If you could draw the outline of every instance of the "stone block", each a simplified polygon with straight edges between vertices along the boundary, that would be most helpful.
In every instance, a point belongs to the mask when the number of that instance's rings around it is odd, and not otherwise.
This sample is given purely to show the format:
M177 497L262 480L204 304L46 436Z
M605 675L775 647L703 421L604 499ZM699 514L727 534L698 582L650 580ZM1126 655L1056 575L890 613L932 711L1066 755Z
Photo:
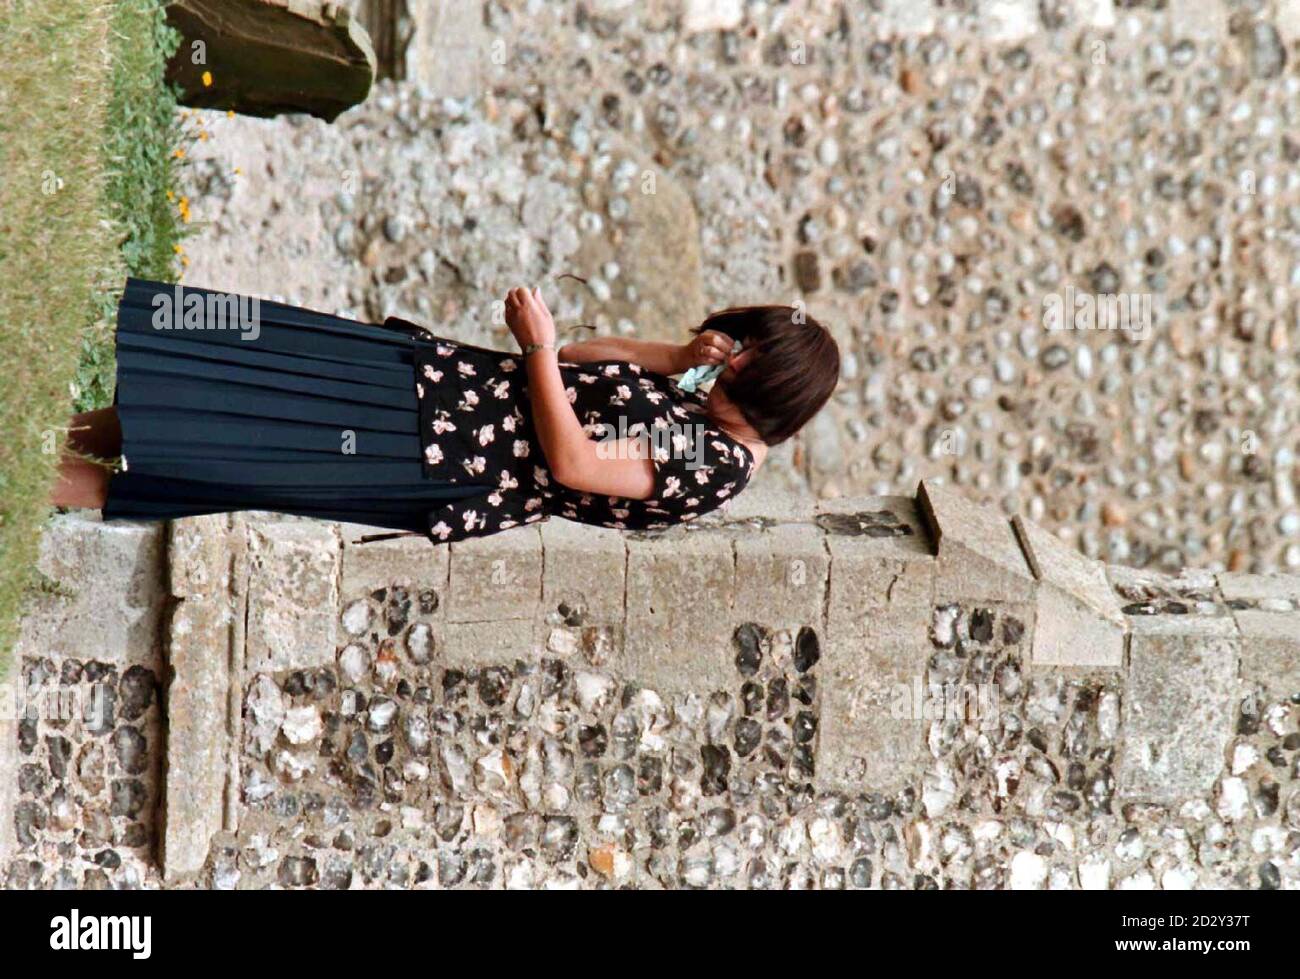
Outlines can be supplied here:
M812 525L782 524L735 539L736 587L734 616L737 621L753 621L775 628L795 629L807 625L824 632L825 601L829 575L830 559L821 532Z
M1204 634L1134 633L1130 640L1130 655L1122 703L1123 742L1117 765L1118 790L1121 798L1169 804L1209 792L1223 767L1240 689L1237 676L1240 642L1232 636Z
M181 34L181 44L167 66L166 80L182 88L181 104L202 108L229 109L258 117L290 112L306 112L328 121L366 98L375 75L376 58L368 36L346 9L334 4L298 0L170 0L166 5L168 24ZM206 59L198 64L190 55L195 41L205 44Z
M936 543L935 601L940 603L952 601L978 602L1033 603L1036 591L1036 582L1010 523L995 508L975 505L954 489L926 480L921 483L918 493L918 506Z
M409 6L414 31L406 52L406 75L420 86L429 99L449 98L464 99L475 97L482 92L487 74L492 68L490 45L493 39L485 27L481 6L461 0L423 0Z
M1233 613L1241 638L1241 675L1243 679L1262 683L1282 696L1300 695L1300 612L1280 613L1255 610L1243 610Z
M0 714L0 874L6 873L11 861L16 854L17 844L14 814L17 800L17 789L19 774L18 722L14 712L7 711ZM19 704L17 677L20 671L14 667L5 681L5 702Z
M229 592L231 584L230 514L213 514L179 519L170 522L167 540L168 584L172 595L179 598L187 598L205 595L223 595Z
M1235 620L1228 614L1203 613L1199 614L1175 615L1163 614L1149 615L1137 614L1125 616L1129 631L1133 636L1189 636L1193 637L1235 639L1239 634Z
M37 569L52 586L33 597L25 604L12 661L18 664L23 656L65 655L76 659L95 659L120 665L137 663L156 670L162 661L161 614L166 604L165 529L162 523L104 522L80 514L54 516L41 538Z
M1165 20L1172 30L1174 37L1190 39L1195 42L1206 42L1223 43L1228 34L1228 23L1229 5L1221 2L1208 3L1204 0L1169 0L1165 13ZM1279 9L1280 15L1284 7Z
M1217 579L1224 600L1228 602L1249 603L1270 611L1285 611L1300 606L1300 575L1275 575L1232 572L1219 572Z
M472 538L450 544L450 570L446 621L460 623L519 618L531 619L538 614L541 597L543 556L540 533L536 524L514 528L486 537Z
M748 486L742 493L732 499L726 506L726 518L728 522L753 520L763 522L811 523L816 515L818 504L814 497L806 493L800 493L782 489L770 483L765 484L756 478L757 485Z
M450 556L448 547L435 546L427 538L413 537L356 544L358 525L341 525L342 539L342 569L340 594L344 603L396 586L406 589L414 595L424 595L431 591L436 597L436 609L431 618L438 621L445 617ZM365 528L366 532L373 533L373 528Z
M333 525L304 521L264 522L250 521L247 525L248 559L248 619L245 667L248 672L272 672L328 665L334 660L338 630L340 547Z
M1104 565L1085 557L1042 528L1016 517L1012 525L1038 584L1031 661L1040 665L1118 670L1123 666L1127 627L1119 602L1106 577Z
M677 540L627 540L627 613L625 629L625 657L628 679L664 693L701 692L730 688L735 674L731 637L734 630L735 558L731 541L724 533L697 532Z
M827 634L831 637L861 636L874 615L886 608L927 608L932 597L935 563L933 558L919 557L912 559L881 553L878 547L867 542L838 539L828 536L827 545L832 559L828 589Z
M463 669L499 665L511 666L518 660L535 662L543 656L539 639L539 626L531 620L519 619L498 619L493 621L443 623L436 628L435 661L439 666Z
M743 0L684 0L682 15L682 29L686 34L719 30L731 30L739 26L743 19Z
M557 611L562 604L568 610L567 619L576 624L621 624L624 616L626 570L626 552L621 531L581 524L553 517L540 525L543 559L542 606L545 613L564 618Z
M915 778L924 754L924 717L912 708L911 691L925 682L926 664L931 648L927 635L929 614L920 607L891 607L878 610L865 622L863 634L831 636L823 645L818 672L822 703L816 767L819 784L831 789L857 793L865 791L895 791Z
M184 600L176 605L170 620L167 647L170 680L166 695L167 711L165 777L160 858L168 881L200 871L207 857L212 836L224 827L227 783L234 754L227 710L232 680L231 608L222 596L221 600Z

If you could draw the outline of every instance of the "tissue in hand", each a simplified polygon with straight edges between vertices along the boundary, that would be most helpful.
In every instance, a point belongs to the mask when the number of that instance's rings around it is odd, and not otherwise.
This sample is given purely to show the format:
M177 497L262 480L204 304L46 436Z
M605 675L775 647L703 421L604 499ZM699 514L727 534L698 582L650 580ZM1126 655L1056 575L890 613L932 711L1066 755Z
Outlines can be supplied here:
M690 368L683 373L677 384L680 390L687 392L695 392L701 384L714 380L725 369L726 363L718 365L708 366L702 365ZM742 346L739 340L733 342L732 355L738 352Z

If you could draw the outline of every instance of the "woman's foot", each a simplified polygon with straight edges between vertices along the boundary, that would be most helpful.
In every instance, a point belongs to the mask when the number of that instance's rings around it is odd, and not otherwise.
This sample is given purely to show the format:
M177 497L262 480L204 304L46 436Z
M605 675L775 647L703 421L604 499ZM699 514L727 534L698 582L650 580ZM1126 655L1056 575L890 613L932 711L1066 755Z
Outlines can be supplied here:
M58 481L55 485L51 499L52 504L56 506L87 509L102 509L106 501L111 470L106 466L85 460L76 456L65 454L60 463Z

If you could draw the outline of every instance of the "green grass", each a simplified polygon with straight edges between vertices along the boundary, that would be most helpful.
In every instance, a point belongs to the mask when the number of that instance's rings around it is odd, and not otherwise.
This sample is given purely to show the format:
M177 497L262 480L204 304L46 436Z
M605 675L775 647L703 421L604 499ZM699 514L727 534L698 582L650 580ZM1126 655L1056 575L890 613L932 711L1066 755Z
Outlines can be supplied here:
M0 0L0 295L0 363L5 367L0 392L0 597L0 677L4 672L24 596L39 586L34 571L40 532L50 511L48 500L70 412L110 404L113 386L112 328L115 305L127 273L172 281L177 271L176 247L185 232L169 196L179 163L172 153L182 141L173 95L162 83L162 66L178 39L164 24L158 0Z
M189 230L179 222L175 203L168 200L168 191L174 192L180 162L173 153L184 142L174 96L162 83L164 66L180 39L165 23L158 0L116 0L110 25L111 95L108 106L102 159L106 172L104 200L126 274L169 282L177 280L177 247ZM116 305L122 284L121 274L97 290L94 326L85 332L76 380L76 412L111 405L114 375L112 340Z

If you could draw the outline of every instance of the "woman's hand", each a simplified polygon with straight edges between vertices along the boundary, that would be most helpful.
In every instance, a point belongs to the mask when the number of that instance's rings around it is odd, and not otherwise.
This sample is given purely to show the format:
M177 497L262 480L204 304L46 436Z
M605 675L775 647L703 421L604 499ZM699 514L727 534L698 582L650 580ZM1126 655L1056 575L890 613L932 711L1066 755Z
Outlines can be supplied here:
M529 343L554 344L556 337L556 330L552 315L541 296L540 287L530 291L524 288L514 288L508 293L505 302L505 311L507 326L522 349Z
M727 334L713 330L706 330L695 336L681 348L682 371L698 366L714 366L725 363L731 352L735 341Z

